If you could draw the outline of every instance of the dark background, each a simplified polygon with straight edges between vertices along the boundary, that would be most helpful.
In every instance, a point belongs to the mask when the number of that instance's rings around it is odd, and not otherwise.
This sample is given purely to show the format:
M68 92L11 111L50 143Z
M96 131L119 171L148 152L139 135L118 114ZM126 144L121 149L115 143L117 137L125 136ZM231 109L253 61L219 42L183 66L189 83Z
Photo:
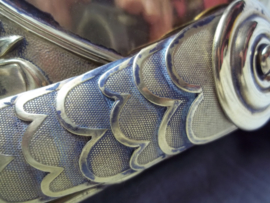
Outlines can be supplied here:
M189 203L255 203L270 203L270 123L257 131L251 132L237 131L223 138L209 144L194 147L186 151L147 170L138 176L126 182L117 185L111 186L87 200L83 203L176 203L180 202Z

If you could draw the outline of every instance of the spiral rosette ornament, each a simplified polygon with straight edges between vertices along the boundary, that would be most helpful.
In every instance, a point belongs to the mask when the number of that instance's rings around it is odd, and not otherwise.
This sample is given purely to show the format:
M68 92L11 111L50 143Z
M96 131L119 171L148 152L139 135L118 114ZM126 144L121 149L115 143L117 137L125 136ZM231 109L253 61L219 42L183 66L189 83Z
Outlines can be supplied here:
M268 120L270 115L270 77L269 75L270 65L269 61L270 53L269 47L270 43L270 15L268 10L258 2L252 1L236 1L227 8L220 21L216 31L213 50L213 65L217 91L221 105L229 118L240 128L247 130L253 130L258 128L265 124Z

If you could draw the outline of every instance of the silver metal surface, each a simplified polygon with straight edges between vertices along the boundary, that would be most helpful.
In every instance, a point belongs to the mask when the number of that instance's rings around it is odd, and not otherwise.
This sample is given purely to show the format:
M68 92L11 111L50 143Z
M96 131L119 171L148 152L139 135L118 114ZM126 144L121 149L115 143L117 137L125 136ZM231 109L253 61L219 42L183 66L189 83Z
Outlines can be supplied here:
M2 98L30 90L40 87L48 85L49 83L47 79L41 71L35 66L29 62L23 59L9 59L7 60L0 60L0 64L1 82L2 86L4 86L5 90L7 90L6 94L1 95L0 98Z
M26 12L12 4L12 1L8 1L0 0L0 13L14 22L19 24L19 25L43 38L48 40L72 52L100 63L105 63L116 60L122 57L113 52L98 46L92 44L88 42L66 33L55 28L40 20L35 19L31 14Z
M140 154L148 145L150 141L139 140L135 140L125 136L120 126L120 115L131 96L128 92L120 94L116 92L111 90L107 87L109 82L110 77L117 77L117 73L123 71L127 68L129 68L131 64L129 60L127 60L121 64L110 70L100 78L99 82L99 86L103 94L108 97L115 100L116 103L112 109L110 121L112 131L118 141L122 144L131 148L135 148L135 149L130 160L130 167L127 171L123 171L122 174L119 174L111 178L116 181L122 178L135 172L135 170L140 170L145 168L138 163L138 158Z
M265 68L260 65L264 62L259 57L262 46L268 46L270 42L270 15L263 5L255 1L234 1L226 10L220 21L215 35L213 53L213 64L217 91L221 105L229 118L240 128L247 130L253 130L258 128L265 124L269 119L270 111L269 77L264 74Z
M143 45L154 42L162 37L169 32L194 20L197 20L213 10L218 9L233 0L217 0L213 1L201 0L173 0L121 0L80 0L76 1L68 0L58 0L57 2L53 0L26 0L31 4L40 10L51 15L58 24L60 28L73 33L97 45L101 45L109 49L112 49L119 53L123 56L127 56L133 50Z
M238 120L245 118L245 128L254 128L263 124L269 112L268 95L269 79L261 69L262 60L260 56L265 45L269 44L268 36L270 32L269 17L262 5L254 1L237 0L223 13L217 12L184 28L180 32L142 50L132 57L116 61L78 76L52 85L0 100L0 202L48 202L82 191L91 195L112 184L121 182L131 178L148 168L195 145L209 143L237 129L236 125L242 127L244 123ZM81 65L86 62L72 54ZM13 63L15 59L6 59Z
M3 201L11 202L39 201L44 202L69 195L90 188L99 190L99 187L121 182L138 174L142 171L171 156L179 153L195 145L210 142L237 128L226 118L218 104L218 99L214 94L214 81L211 64L211 48L216 26L222 14L218 13L195 23L187 27L178 34L144 49L133 57L117 61L71 79L0 101L0 119L5 120L0 127L0 152L2 156L16 158L1 162L0 185L0 197ZM185 88L189 86L180 84L194 84L201 88L201 93L193 92ZM10 187L5 187L16 183L16 187L22 190L31 188L30 192L20 192L20 196ZM14 151L9 150L5 145L21 147ZM15 181L14 177L31 180L33 182ZM197 41L199 36L203 43L197 45L191 43ZM185 83L176 83L175 78L179 78ZM204 112L209 112L213 114L206 118ZM202 105L206 101L210 102L210 106ZM23 126L19 128L10 127L10 125ZM193 140L190 132L196 132ZM205 130L205 126L211 126L211 128ZM22 173L27 170L32 173ZM11 137L9 130L13 131ZM19 169L14 171L14 167Z
M43 73L34 65L28 61L21 58L16 58L14 59L0 59L0 98L4 98L9 96L40 87L48 85L49 83L47 79ZM15 46L21 41L23 40L23 37L14 35L14 36L4 37L0 38L0 56L2 57L5 55Z
M258 0L265 5L268 10L270 10L270 1L266 0Z
M0 40L0 57L2 57L9 51L11 51L9 50L24 38L22 36L12 35L14 36L1 37Z
M37 128L43 123L47 116L48 115L42 115L32 114L25 112L24 107L25 103L26 103L34 98L38 95L39 96L50 93L55 90L48 90L48 86L44 91L36 90L36 95L33 91L32 96L27 95L27 94L20 97L20 103L16 107L16 112L22 120L27 121L33 121L29 126L25 132L22 141L22 150L25 158L27 162L33 167L37 169L48 173L41 183L41 189L44 195L52 197L56 197L63 196L76 192L81 191L88 188L92 186L88 184L83 184L79 186L59 192L55 192L51 190L51 183L63 172L64 168L58 167L49 166L42 164L37 161L31 156L30 147L31 140L35 133ZM60 84L59 88L62 86Z
M0 154L0 174L2 170L4 170L5 167L12 161L14 161L12 160L16 157L5 155Z
M166 107L167 109L160 124L160 126L158 132L158 142L161 149L165 154L170 155L176 154L186 149L186 145L182 145L178 147L171 147L167 141L166 136L166 132L171 119L184 101L174 99L159 97L151 92L147 87L147 85L144 81L148 79L143 77L143 68L148 68L144 64L148 58L152 56L152 54L156 52L161 50L163 48L162 46L158 48L155 51L155 49L157 45L155 44L147 48L142 50L137 56L135 60L135 62L133 66L134 70L134 72L138 72L140 74L134 75L137 87L143 96L148 100L156 105ZM178 86L184 87L188 85L189 84L186 85L184 81L183 83L185 84ZM161 160L156 160L159 161Z
M0 16L0 57L0 99L50 84L82 73L100 65L91 61L91 55L85 54L84 58L75 54L76 49L83 49L88 44L81 39L77 40L83 47L78 44L71 42L72 46L69 50L64 50L55 43L54 39L58 40L53 28L50 37L54 40L43 40L48 38L46 32L40 31L37 36L38 26L35 26L36 23L46 30L45 26L36 21L32 24L27 24L24 20L27 15L20 10L16 10L17 6L5 4L5 2L1 1ZM14 170L20 170L23 164L18 164L19 157L23 157L23 153L29 153L29 149L22 151L20 147L15 147L11 154L17 154L16 156L12 156L0 153L0 180L5 183L4 188L1 188L0 202L36 202L45 201L45 199L41 200L35 193L40 186L43 189L45 194L52 196L56 196L68 194L84 190L90 187L86 184L74 188L61 191L52 191L52 188L59 187L54 185L50 186L50 180L59 173L61 173L61 167L50 168L48 169L45 166L43 170L48 171L52 170L51 176L48 175L40 185L35 185L38 181L28 177L35 175L34 172L28 169L26 173L21 173L20 177L14 175ZM13 142L17 142L17 138L16 130L21 131L21 124L14 128L10 127L4 130L1 126L1 131L12 135ZM5 148L6 139L0 136L0 152ZM2 101L1 108L7 108L11 105L10 99ZM5 120L1 119L2 126L14 122L9 118ZM39 167L43 164L37 164L30 156L27 160L35 166ZM13 164L17 166L9 171L5 169L15 160ZM101 186L88 192L92 194L100 190ZM10 191L16 192L18 194L10 196ZM66 35L64 32L58 32L59 36ZM96 60L102 62L108 62L100 58ZM61 184L66 187L67 182ZM70 42L64 42L66 46ZM15 186L10 186L16 182ZM31 22L32 18L28 16ZM14 112L9 110L6 111Z
M270 45L266 45L262 47L262 49L259 54L259 65L262 67L260 67L263 74L263 76L267 76L269 74L270 70Z
M66 79L83 73L99 66L100 64L75 54L71 51L66 50L48 40L46 40L33 33L21 26L20 20L16 23L10 20L0 13L0 50L1 54L0 63L0 97L2 98L40 87Z
M99 65L92 61L103 63L121 58L122 57L109 50L92 44L74 34L65 32L61 26L70 31L83 37L86 37L90 35L94 37L108 40L113 43L112 45L96 43L99 45L103 45L108 48L122 49L121 46L125 46L131 43L133 48L137 46L149 42L133 42L130 38L135 39L143 33L143 24L139 23L139 27L129 26L140 20L136 15L129 15L115 5L125 5L116 1L114 6L105 0L105 5L98 3L86 3L79 2L74 5L74 9L66 14L71 15L66 19L72 19L72 27L68 26L60 20L65 17L64 12L51 13L55 21L59 20L60 27L56 26L48 16L44 18L40 17L45 14L22 1L16 1L2 0L0 3L1 23L1 34L10 34L9 38L15 37L20 33L18 40L13 42L15 47L19 42L18 50L12 50L7 57L12 58L20 58L24 59L24 64L28 63L29 70L35 69L29 80L29 74L26 74L27 79L23 77L22 67L18 64L6 63L2 69L1 84L5 83L5 87L1 88L2 98L62 80L82 73ZM223 1L205 5L202 1L197 1L196 12L190 15L188 3L183 4L186 9L185 17L181 16L181 22L184 24L191 20L195 14L225 2ZM77 59L70 63L71 58L77 58L68 56L68 61L65 55L73 55L55 49L55 45L59 45L70 52L75 53L91 60L91 64L82 64L78 65ZM167 12L173 7L178 8L176 4L168 5L171 3L167 2L164 12L159 13L159 18L164 20L166 15L172 14ZM43 5L50 5L50 2L42 3L42 1L29 1L34 5L44 11ZM160 36L169 31L172 26L170 25L166 30L154 29L155 33L152 35ZM32 78L34 71L42 82L32 83ZM117 16L115 20L120 22L120 28L116 28L115 23L111 21L113 16ZM100 33L94 32L95 25L106 28L101 30ZM65 2L69 5L67 1L58 1L56 9ZM102 19L95 22L88 22L88 19ZM8 37L2 35L2 40L8 42ZM109 17L105 18L107 12L113 11ZM16 81L14 85L9 85L10 81ZM162 5L156 2L154 5L158 6ZM145 24L146 32L149 25ZM108 37L101 34L109 33ZM45 10L49 14L51 9ZM129 32L136 35L129 36ZM65 10L66 6L62 7L61 10ZM143 17L152 17L147 14ZM97 12L100 10L104 11L105 13ZM129 47L126 53L132 49ZM17 81L14 78L21 78ZM9 47L13 47L12 42ZM87 27L91 26L89 31ZM116 38L119 41L115 43ZM131 32L132 28L135 32ZM29 81L27 85L25 81ZM167 14L164 14L165 10ZM124 30L127 30L126 34ZM83 61L83 59L78 60Z
M235 130L237 128L229 122L227 118L225 117L220 105L215 90L215 84L213 75L212 64L213 57L212 52L213 40L215 31L220 18L212 18L203 20L199 26L195 24L185 28L175 36L168 48L166 59L167 69L174 84L181 89L194 94L198 95L192 104L187 117L186 130L187 128L187 135L190 141L194 144L204 144L217 139Z

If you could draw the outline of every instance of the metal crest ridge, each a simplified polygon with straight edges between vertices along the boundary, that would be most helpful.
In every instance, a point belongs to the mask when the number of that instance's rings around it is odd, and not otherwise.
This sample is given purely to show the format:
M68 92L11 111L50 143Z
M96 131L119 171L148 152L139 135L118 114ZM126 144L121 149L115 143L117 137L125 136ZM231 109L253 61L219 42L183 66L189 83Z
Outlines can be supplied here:
M48 40L72 52L84 57L101 63L105 63L117 60L122 58L121 56L113 52L101 47L95 45L85 40L80 39L72 35L56 29L22 12L18 9L14 7L5 0L0 0L0 13L14 22L43 38Z

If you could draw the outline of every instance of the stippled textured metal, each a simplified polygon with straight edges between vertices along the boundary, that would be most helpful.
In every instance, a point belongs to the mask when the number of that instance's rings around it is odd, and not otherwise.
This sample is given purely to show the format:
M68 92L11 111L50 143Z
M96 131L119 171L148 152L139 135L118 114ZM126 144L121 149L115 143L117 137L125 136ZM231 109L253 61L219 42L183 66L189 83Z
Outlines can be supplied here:
M206 92L214 89L210 60L211 54L208 44L214 33L220 16L211 16L188 27L180 33L143 50L135 56L106 65L77 77L14 97L5 99L0 101L0 111L1 119L7 121L1 127L0 155L6 158L6 162L0 162L2 169L0 173L0 200L9 202L46 201L61 197L88 188L93 188L126 180L155 164L194 145L189 137L190 131L196 132L203 126L207 129L216 121L216 125L231 130L236 128L222 113L210 115L210 119L200 120L199 126L195 120L201 117L200 105L206 100L217 106L218 102L217 98ZM220 136L212 138L214 133L206 134L202 131L205 144ZM6 188L6 184L13 184L25 192L20 195L12 187ZM182 56L195 60L184 64ZM208 85L208 90L200 80L199 74ZM212 106L205 106L205 111L211 112ZM185 40L192 44L182 45ZM177 83L177 79L181 78L182 82ZM196 43L201 44L199 49ZM193 77L198 77L194 82ZM29 178L29 182L23 180ZM174 68L170 69L172 63Z
M215 85L212 68L212 49L215 32L219 19L209 17L207 20L200 22L200 26L195 24L192 26L196 29L185 29L176 36L168 48L169 54L167 55L168 71L172 74L174 74L194 89L193 87L197 87L199 91L192 91L199 94L194 103L191 111L189 112L187 126L188 124L188 138L195 144L202 144L206 142L209 142L210 138L213 140L218 138L228 131L228 129L232 129L232 124L224 115L223 111L218 101L218 98L216 94ZM175 84L179 82L175 80Z
M54 83L74 76L79 75L95 68L101 64L96 63L85 58L83 58L48 41L28 31L12 21L8 19L2 15L0 15L0 36L19 35L23 37L23 40L18 48L6 54L4 58L21 58L31 62L41 69L45 74L48 78L50 82Z

